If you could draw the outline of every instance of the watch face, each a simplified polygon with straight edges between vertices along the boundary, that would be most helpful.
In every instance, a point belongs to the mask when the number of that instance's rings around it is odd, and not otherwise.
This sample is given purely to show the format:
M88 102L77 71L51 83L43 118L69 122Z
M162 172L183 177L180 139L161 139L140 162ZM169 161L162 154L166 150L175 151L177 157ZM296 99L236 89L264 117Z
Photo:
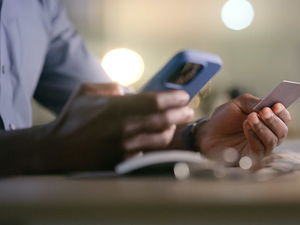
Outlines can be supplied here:
M203 68L203 65L194 63L186 63L167 81L170 83L172 83L182 85L186 84L193 80L197 75Z

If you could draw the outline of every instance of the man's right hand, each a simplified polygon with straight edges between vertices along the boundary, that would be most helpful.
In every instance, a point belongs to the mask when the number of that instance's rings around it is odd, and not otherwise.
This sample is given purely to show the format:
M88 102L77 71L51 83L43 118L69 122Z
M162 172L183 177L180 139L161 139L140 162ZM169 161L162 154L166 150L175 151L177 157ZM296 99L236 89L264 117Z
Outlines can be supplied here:
M119 96L122 92L120 87L116 85L100 84L88 84L81 87L68 102L61 115L52 123L48 126L47 133L47 145L52 146L52 157L53 169L65 172L69 171L84 170L97 170L113 169L114 165L123 159L124 156L136 153L138 151L145 151L165 148L172 140L176 125L184 124L190 122L193 117L193 110L186 106L189 99L188 94L182 91L172 91Z

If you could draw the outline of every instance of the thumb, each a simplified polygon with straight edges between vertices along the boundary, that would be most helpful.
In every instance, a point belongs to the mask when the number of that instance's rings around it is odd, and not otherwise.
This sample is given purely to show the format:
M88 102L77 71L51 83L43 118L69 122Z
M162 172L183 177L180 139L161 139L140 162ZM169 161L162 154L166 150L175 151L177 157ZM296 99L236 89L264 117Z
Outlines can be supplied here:
M105 96L114 96L123 95L125 94L124 91L123 87L116 83L85 83L81 85L80 90L79 92L82 94L94 96L100 96L98 97Z
M233 100L233 101L240 109L243 113L248 114L254 111L254 107L261 101L261 99L250 94L246 94L242 95Z

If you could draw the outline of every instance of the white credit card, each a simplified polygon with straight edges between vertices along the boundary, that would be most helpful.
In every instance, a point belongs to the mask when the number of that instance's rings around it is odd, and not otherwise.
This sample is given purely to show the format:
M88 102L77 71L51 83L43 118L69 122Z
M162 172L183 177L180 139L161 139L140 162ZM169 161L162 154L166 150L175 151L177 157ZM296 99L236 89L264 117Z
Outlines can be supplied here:
M283 104L286 108L287 108L300 97L300 83L285 80L279 84L273 91L258 104L254 107L254 110L257 111L261 110L266 107L272 107L274 104L279 103Z

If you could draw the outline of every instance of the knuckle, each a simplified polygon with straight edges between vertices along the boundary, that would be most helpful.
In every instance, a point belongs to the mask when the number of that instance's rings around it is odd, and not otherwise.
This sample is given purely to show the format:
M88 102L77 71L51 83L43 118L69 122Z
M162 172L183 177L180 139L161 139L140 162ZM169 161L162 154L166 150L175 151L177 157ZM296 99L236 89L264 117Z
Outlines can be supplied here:
M292 118L289 112L287 112L287 117L286 115L287 119L286 118L287 123L291 121L292 119Z
M160 98L158 94L156 93L150 92L152 93L147 93L143 96L145 97L144 99L146 103L147 101L147 105L149 103L152 108L157 111L158 110L160 109Z
M254 97L250 94L248 93L241 95L240 98L247 99Z
M163 112L161 116L162 120L161 118L161 122L163 126L164 127L168 127L172 125L172 118L169 112L164 112L164 114Z
M292 119L290 113L285 109L280 112L276 113L275 113L279 118L280 119L286 124L288 124Z
M238 107L243 109L244 111L248 112L252 111L252 109L254 105L254 103L257 103L255 98L253 98L255 97L249 94L244 94L239 96L232 101L236 104L237 104Z
M278 139L275 137L268 139L268 141L266 143L269 148L273 148L277 146L278 142Z
M287 126L286 126L282 128L282 132L280 136L281 139L283 139L287 137L288 133L289 130Z
M279 117L287 119L288 117L286 112L284 111L286 110L281 110L283 111L277 112L277 114Z
M160 143L162 148L163 147L167 147L167 146L170 142L170 135L168 133L164 132L161 136Z
M153 97L153 103L155 110L159 110L163 107L161 107L161 103L160 96L158 94L154 94Z
M155 130L159 129L164 126L163 122L164 120L159 116L161 115L156 114L154 115L153 115L146 117L143 123L145 128L148 129L148 128L155 129Z
M269 124L273 124L277 121L276 120L274 116L273 114L272 116L268 118L264 118L265 121Z
M254 97L250 94L246 93L247 94L243 94L236 98L239 100L242 101L246 101L253 98Z
M278 144L276 145L279 145L283 142L286 137L287 139L288 133L288 127L284 127L282 133L279 135L278 140Z
M281 110L279 113L278 111L278 116L279 116L286 119L286 120L290 120L291 118L291 116L287 109L285 109Z
M263 134L264 132L264 131L263 127L261 123L255 125L256 130L259 134Z

